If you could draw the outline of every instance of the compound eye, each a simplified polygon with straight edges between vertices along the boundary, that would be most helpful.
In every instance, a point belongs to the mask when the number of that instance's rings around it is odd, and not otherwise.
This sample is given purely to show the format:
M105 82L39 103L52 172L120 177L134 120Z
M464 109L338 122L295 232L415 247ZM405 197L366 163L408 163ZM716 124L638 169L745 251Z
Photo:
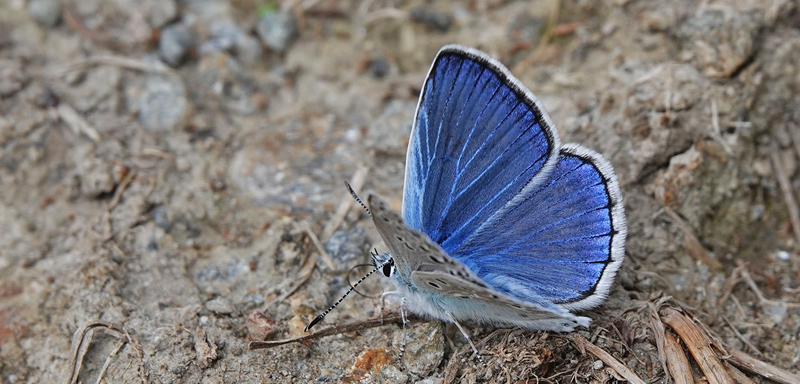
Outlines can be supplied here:
M394 266L393 265L392 263L388 263L384 265L382 269L382 273L387 277L390 277L393 271Z

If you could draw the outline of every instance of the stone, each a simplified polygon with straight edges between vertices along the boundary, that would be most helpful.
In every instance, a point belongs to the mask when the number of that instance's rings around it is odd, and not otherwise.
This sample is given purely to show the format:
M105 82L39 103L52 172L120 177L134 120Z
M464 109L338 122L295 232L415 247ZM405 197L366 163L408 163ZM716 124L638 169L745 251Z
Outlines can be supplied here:
M418 23L431 26L442 32L448 31L452 23L452 19L450 15L427 8L423 7L418 7L411 9L409 15L412 20Z
M159 49L160 57L168 64L174 67L178 66L183 63L194 44L193 41L194 39L190 27L180 24L167 27L162 30L159 42Z
M28 11L31 17L38 23L47 27L53 27L57 25L61 17L61 3L57 0L31 0L28 4Z
M293 41L297 34L297 21L294 14L285 12L272 12L262 15L258 22L256 29L259 36L264 43L272 50L277 52L281 52L285 51L289 44Z
M201 55L222 51L233 53L238 59L245 63L255 62L261 59L263 55L263 51L259 40L247 33L239 26L230 21L223 21L219 22L213 22L210 27L211 34L211 38L200 45L199 51Z
M160 76L153 76L148 81L147 88L140 101L139 120L148 130L155 131L168 131L174 128L183 121L188 113L190 104L186 97L184 86L177 79L173 79Z
M116 185L113 173L113 163L99 158L89 158L79 164L78 168L80 183L81 194L88 197L96 197L102 194L111 192Z
M234 309L232 303L228 300L222 297L218 297L209 301L205 303L205 308L210 311L217 314L229 314L233 313Z

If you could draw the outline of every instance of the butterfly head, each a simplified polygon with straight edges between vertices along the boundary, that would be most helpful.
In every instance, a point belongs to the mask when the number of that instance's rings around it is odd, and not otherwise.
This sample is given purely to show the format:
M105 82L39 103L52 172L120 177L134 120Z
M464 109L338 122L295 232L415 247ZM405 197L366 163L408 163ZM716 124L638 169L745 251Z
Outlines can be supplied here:
M395 265L391 255L387 252L382 254L378 254L377 252L372 255L374 265L384 276L389 277L393 277L396 271Z

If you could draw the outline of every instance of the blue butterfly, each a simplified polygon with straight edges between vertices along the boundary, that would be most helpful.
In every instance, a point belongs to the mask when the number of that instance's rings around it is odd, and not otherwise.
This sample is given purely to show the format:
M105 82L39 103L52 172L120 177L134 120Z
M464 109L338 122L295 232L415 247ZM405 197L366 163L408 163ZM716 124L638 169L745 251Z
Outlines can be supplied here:
M374 193L366 197L375 225L391 252L374 256L375 268L391 278L397 289L384 295L399 297L410 312L454 323L470 321L494 325L515 326L533 330L570 331L577 326L589 326L591 319L571 313L598 306L605 298L623 259L627 228L620 189L611 164L601 154L577 144L561 144L551 119L535 96L499 62L479 50L448 44L439 51L424 83L408 148L402 214L393 211Z

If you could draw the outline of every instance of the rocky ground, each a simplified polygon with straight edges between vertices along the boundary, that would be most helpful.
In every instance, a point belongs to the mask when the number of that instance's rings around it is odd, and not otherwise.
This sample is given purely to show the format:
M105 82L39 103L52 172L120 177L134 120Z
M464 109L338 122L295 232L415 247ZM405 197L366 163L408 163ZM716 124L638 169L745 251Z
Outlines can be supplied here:
M113 1L1 0L0 5L0 382L217 383L359 382L430 383L636 382L668 382L673 364L687 368L690 379L720 382L699 359L679 320L687 318L721 344L796 375L800 369L800 166L800 3L791 0L653 1L356 1L178 0ZM626 258L607 304L585 314L595 319L591 328L569 335L469 326L488 366L475 364L469 346L452 326L417 319L409 327L405 357L398 359L402 330L395 322L267 349L249 350L248 342L304 336L303 326L365 272L370 249L386 250L370 221L351 201L342 180L376 191L400 208L405 150L421 83L439 46L454 42L478 48L500 59L543 101L565 142L580 142L603 153L614 164L623 191L629 226ZM316 327L370 320L379 315L379 294L388 281L373 277ZM716 352L734 382L771 382L746 369L737 372L721 349Z

